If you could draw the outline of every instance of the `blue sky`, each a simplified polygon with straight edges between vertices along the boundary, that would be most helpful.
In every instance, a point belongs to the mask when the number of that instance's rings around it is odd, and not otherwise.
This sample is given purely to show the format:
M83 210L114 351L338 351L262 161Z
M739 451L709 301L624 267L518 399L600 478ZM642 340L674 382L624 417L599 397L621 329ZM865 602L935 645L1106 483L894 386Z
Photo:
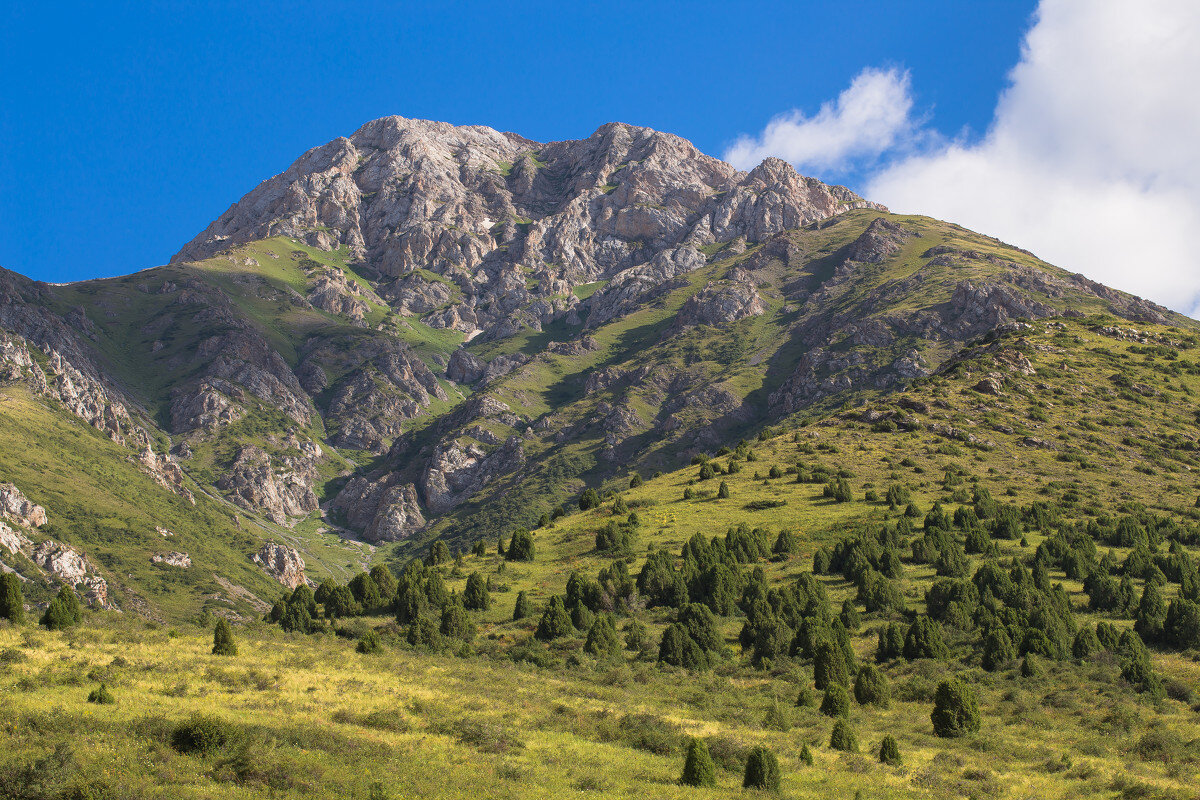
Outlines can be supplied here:
M678 133L718 157L739 134L753 132L786 108L812 110L839 93L866 65L907 68L930 124L943 131L986 128L1034 3L1006 2L708 3L357 3L342 7L326 2L247 7L240 3L50 4L10 3L0 15L0 228L0 265L52 282L112 275L160 264L256 183L286 168L299 154L380 116L392 114L490 126L544 141L585 137L604 122L619 120ZM861 184L862 175L852 167L827 177Z
M673 132L746 170L769 154L788 159L803 173L846 184L895 210L945 218L1032 250L1053 264L1200 316L1200 264L1192 238L1200 223L1200 105L1193 82L1200 73L1200 4L1192 0L911 0L858 2L294 3L4 4L0 20L0 265L52 282L120 274L159 264L260 181L285 169L299 154L380 116L395 114L511 130L540 141L584 137L614 119Z

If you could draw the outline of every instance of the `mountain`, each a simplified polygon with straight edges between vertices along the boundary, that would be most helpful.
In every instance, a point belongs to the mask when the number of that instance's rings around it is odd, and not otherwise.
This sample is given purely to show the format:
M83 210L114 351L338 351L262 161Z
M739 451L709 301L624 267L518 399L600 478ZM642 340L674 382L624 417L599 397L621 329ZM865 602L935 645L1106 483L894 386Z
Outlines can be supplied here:
M584 140L544 144L487 129L387 117L313 151L236 203L165 265L116 278L53 286L0 270L0 776L0 797L563 797L702 797L760 786L794 797L1194 797L1197 782L1200 607L1200 323L1050 265L1017 247L936 219L898 214L771 160L744 174L668 134L612 123Z
M119 278L50 286L7 272L0 275L0 322L12 428L1 457L17 489L48 509L55 543L81 552L117 607L124 593L155 614L210 606L243 615L271 592L251 555L294 584L303 560L313 576L348 577L382 545L410 552L436 537L461 547L526 523L630 471L668 470L771 425L877 401L937 373L974 340L1039 319L1103 314L1133 322L1195 329L1194 321L1044 263L1026 251L933 219L892 214L845 189L803 177L777 158L742 173L675 136L613 122L586 139L545 144L490 129L388 117L311 151L238 201L165 265ZM84 483L84 467L122 476L111 488L96 477L85 483L120 507L105 516L59 489L64 479ZM39 430L69 430L71 418L91 426L87 453ZM30 453L59 466L52 472L32 468ZM186 600L173 590L181 580L191 588Z

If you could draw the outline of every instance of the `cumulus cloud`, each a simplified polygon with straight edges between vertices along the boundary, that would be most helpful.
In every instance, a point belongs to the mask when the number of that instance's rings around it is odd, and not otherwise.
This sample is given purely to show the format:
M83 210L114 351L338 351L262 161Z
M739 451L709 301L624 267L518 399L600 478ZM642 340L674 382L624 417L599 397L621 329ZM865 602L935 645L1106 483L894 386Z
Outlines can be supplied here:
M950 142L910 124L912 104L907 81L890 81L886 101L863 133L844 123L854 86L810 120L793 114L774 121L759 139L740 142L726 157L747 160L776 154L803 168L835 166L866 155L875 160L863 193L898 212L924 214L953 221L1032 250L1049 262L1200 317L1200 111L1196 83L1200 76L1200 2L1189 0L1042 0L986 134Z
M840 170L850 162L873 158L896 147L900 142L912 138L915 127L911 115L913 105L909 73L897 70L864 69L835 102L825 103L815 116L807 117L797 109L772 119L758 137L742 136L724 154L724 159L740 169L751 169L768 156L783 158L803 171Z
M1200 112L1195 83L1200 73L1200 5L1191 0L1043 0L988 131L978 142L958 142L894 162L868 181L867 195L896 209L949 219L1031 249L1049 261L1196 316L1200 309L1200 250L1195 243L1200 224Z

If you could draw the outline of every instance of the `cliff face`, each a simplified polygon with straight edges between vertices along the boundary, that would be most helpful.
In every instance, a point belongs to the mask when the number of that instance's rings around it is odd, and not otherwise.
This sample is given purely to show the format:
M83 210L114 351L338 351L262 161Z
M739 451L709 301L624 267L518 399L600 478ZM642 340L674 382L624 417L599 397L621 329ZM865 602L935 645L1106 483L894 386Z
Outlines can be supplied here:
M697 260L699 248L741 237L749 244L853 208L880 208L845 189L800 176L782 160L770 159L748 174L706 155L678 136L618 123L603 126L587 139L543 144L487 128L390 117L370 122L348 138L341 138L306 153L285 172L261 184L181 250L173 262L206 259L233 246L273 236L288 236L327 251L344 247L374 275L393 304L426 316L431 327L502 336L524 326L538 327L571 311L578 301L571 291L580 285L611 278L640 265L666 262L685 270ZM414 273L423 269L449 279L458 290L452 303L445 285Z

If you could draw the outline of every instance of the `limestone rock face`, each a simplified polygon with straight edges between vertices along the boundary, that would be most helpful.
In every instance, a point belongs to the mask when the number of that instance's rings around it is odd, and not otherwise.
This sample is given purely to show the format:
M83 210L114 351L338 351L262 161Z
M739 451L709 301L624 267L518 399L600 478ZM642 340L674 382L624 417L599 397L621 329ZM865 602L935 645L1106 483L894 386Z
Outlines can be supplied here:
M695 248L737 238L754 245L774 234L854 208L875 207L845 189L800 176L785 162L771 158L748 174L703 153L680 137L620 123L605 124L587 139L544 144L487 128L390 117L369 122L353 134L307 152L283 173L259 185L174 256L173 262L206 258L235 245L272 236L289 236L326 250L344 246L384 280L379 293L401 313L425 317L426 324L500 337L524 326L535 328L570 311L578 302L570 291L580 284L606 279L659 259L648 271L622 279L594 323L623 311L631 298L705 261ZM315 307L354 316L353 295L330 279L308 296ZM420 275L426 269L440 280Z
M192 564L190 557L187 553L172 551L156 553L151 556L151 562L154 563L183 569L190 568Z
M284 524L292 517L303 516L319 508L313 488L317 475L313 457L304 455L277 455L273 457L261 448L248 444L240 449L231 469L218 483L218 488L229 492L233 502L249 510L260 511L275 523Z
M698 325L725 326L747 317L760 315L766 312L766 306L753 285L748 281L740 280L718 283L711 283L685 303L677 318L680 325Z
M309 583L304 573L305 562L296 549L271 541L263 544L259 550L250 556L251 561L257 564L275 580L290 589Z
M82 553L64 544L48 539L37 545L31 553L31 560L60 583L75 588L82 586L84 599L91 605L102 608L114 608L109 599L107 582L99 576L94 566Z
M47 523L47 515L44 508L31 502L16 486L10 483L0 483L0 513L5 518L26 526L36 528Z
M23 534L9 527L6 523L0 522L0 545L9 551L10 554L14 555L18 553L31 552L33 545L31 540Z

